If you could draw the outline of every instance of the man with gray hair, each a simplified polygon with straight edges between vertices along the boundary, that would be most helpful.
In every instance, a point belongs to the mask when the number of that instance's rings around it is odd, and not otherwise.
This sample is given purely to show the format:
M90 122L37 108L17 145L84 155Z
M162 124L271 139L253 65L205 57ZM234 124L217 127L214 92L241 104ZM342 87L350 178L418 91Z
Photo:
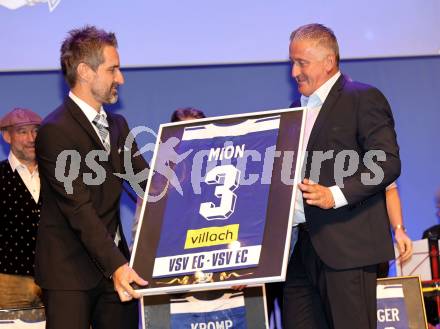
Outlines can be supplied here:
M0 129L4 140L10 147L9 158L0 162L0 296L0 308L14 308L35 306L40 304L41 289L34 282L34 270L35 244L40 217L41 202L40 193L40 181L35 150L35 139L42 120L38 114L28 109L22 108L15 108L0 119Z
M284 323L287 329L353 329L376 329L376 265L394 258L392 241L385 200L385 188L400 175L399 150L394 129L394 121L389 104L381 92L376 88L347 79L339 72L339 46L332 30L320 24L309 24L298 28L292 33L289 51L293 75L302 98L292 106L307 106L303 151L308 151L308 155L304 160L305 179L300 183L295 204L294 223L298 232L298 239L289 262L284 291ZM349 173L346 163L359 160ZM338 154L344 154L342 166L338 165ZM369 161L365 161L368 155L373 155ZM320 157L320 164L314 163Z
M123 173L124 155L131 157L134 174L138 173L149 167L142 156L133 156L138 150L135 144L130 151L124 147L129 131L126 120L120 115L105 111L102 104L115 104L118 99L118 87L125 82L121 71L115 35L91 26L72 30L61 45L61 69L71 90L63 104L47 116L43 122L36 143L37 155L42 181L42 194L44 199L37 242L36 263L36 280L43 289L43 301L46 308L47 328L80 329L89 329L90 325L95 329L138 328L138 302L132 298L140 297L129 284L144 285L148 283L141 278L128 265L129 250L122 229L119 209L122 181L116 174ZM64 178L71 175L70 188L66 188Z

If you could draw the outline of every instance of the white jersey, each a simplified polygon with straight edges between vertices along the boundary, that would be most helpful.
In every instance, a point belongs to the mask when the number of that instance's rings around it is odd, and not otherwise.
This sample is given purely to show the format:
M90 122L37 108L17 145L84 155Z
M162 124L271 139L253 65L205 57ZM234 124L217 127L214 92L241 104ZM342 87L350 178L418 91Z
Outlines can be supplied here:
M185 296L181 298L170 298L170 305L171 329L247 329L246 320L246 315L244 297L242 292L226 293L215 299L204 300L198 299L193 295Z

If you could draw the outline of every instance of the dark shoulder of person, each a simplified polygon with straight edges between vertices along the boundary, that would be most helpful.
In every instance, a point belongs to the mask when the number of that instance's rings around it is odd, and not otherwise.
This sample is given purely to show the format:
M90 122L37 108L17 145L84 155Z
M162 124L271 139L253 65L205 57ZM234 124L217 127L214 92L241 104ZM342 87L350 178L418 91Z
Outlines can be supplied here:
M423 233L422 239L427 239L425 238L429 239L438 240L440 236L440 224L429 227L427 230L426 229Z
M9 162L8 159L4 159L6 160L1 160L0 163L0 175L2 176L7 175L5 174L9 171L10 167L9 165L8 167Z

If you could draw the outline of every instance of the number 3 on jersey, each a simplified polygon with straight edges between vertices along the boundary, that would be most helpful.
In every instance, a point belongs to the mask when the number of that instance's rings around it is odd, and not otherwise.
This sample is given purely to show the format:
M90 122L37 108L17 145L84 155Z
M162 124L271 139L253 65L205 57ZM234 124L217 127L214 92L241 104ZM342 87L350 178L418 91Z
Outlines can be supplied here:
M220 199L220 203L218 207L212 202L205 202L200 204L199 213L207 220L211 220L220 219L224 220L229 218L234 212L237 195L233 192L238 188L240 179L240 171L232 165L223 165L214 168L208 172L205 178L205 183L210 184L222 184L215 188L215 196Z

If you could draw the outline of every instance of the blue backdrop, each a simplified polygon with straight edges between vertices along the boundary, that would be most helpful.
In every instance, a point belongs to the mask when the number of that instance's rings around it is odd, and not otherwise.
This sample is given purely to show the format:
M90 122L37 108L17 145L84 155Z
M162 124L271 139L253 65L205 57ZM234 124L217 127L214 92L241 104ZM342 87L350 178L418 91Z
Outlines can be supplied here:
M157 1L131 0L126 2L106 0L34 0L0 0L0 43L3 47L0 56L0 71L43 69L54 69L58 67L60 42L72 28L92 23L102 28L116 32L123 64L130 67L150 67L155 66L273 62L287 59L289 35L295 27L313 22L320 22L332 28L338 38L343 59L401 56L437 55L440 43L440 2L436 0L415 1L411 0L387 1L380 0L356 1L356 10L353 10L353 1L347 0L327 1L323 0L307 1L279 0L275 1L259 0L229 0L215 1L193 0L165 0ZM6 9L20 5L24 5L12 10Z
M375 85L386 95L394 111L403 167L401 176L398 181L403 205L404 219L412 240L420 238L424 229L439 222L435 214L434 197L436 190L440 188L440 176L439 172L440 154L438 144L440 134L439 130L440 114L437 98L440 90L440 57L435 57L410 58L348 61L342 61L342 71L353 79ZM207 116L213 116L269 109L287 108L296 96L296 87L290 77L290 63L268 64L129 69L124 70L126 82L121 88L120 101L113 109L126 117L130 126L145 125L156 131L160 123L169 121L170 113L178 107L191 106L204 110ZM0 73L0 116L16 106L28 107L44 116L58 106L67 92L63 79L58 71L42 72ZM126 232L130 224L134 207L128 198L124 198L124 219ZM0 146L0 159L5 158L9 149L3 142Z

